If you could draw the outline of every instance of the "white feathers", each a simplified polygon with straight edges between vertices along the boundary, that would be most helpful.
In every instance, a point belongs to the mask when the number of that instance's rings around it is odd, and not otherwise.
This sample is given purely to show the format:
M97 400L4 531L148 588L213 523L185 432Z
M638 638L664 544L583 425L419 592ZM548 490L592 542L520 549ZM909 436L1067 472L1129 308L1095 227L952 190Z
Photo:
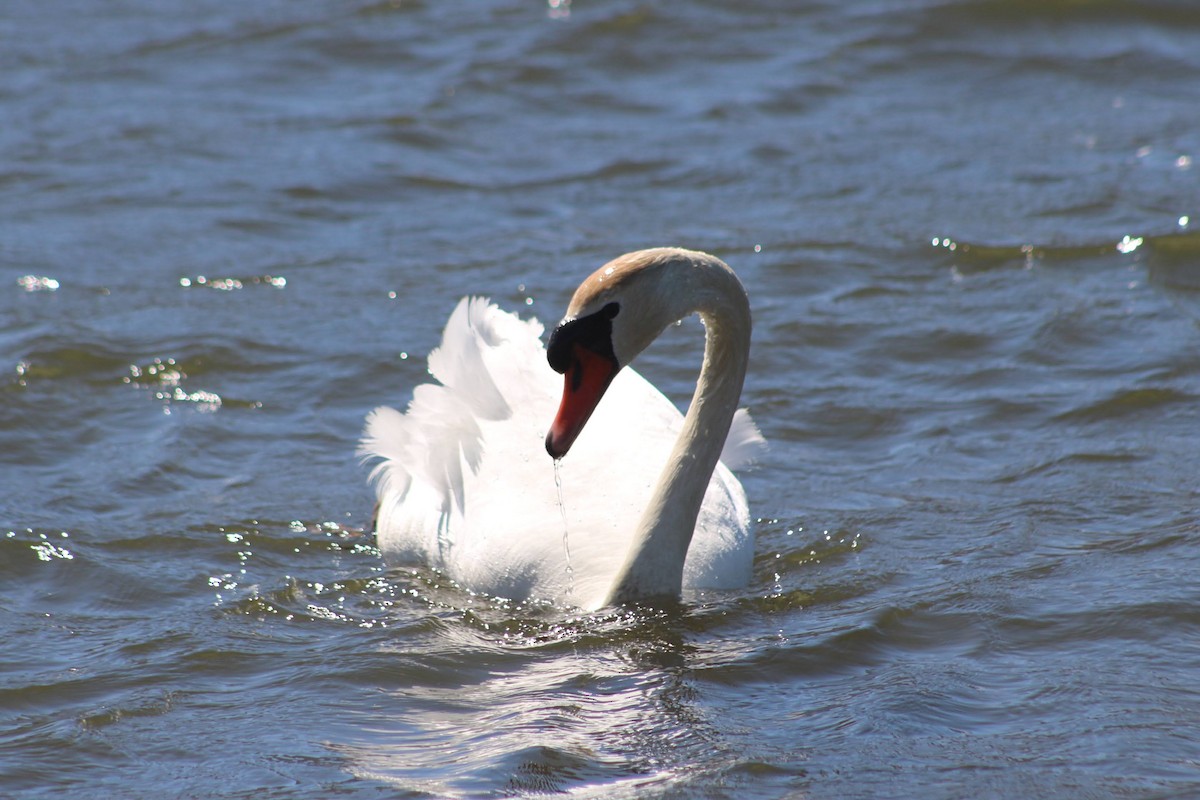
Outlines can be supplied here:
M559 469L564 509L560 509L553 461L545 451L544 438L556 410L563 379L549 368L541 341L542 325L503 312L482 298L464 298L447 322L441 345L429 355L429 370L436 382L417 386L405 414L384 406L369 414L358 452L366 460L378 460L370 473L380 501L376 525L379 547L389 562L424 561L471 590L519 599L531 596L589 607L600 605L632 544L638 520L682 424L682 415L661 393L630 368L623 369ZM686 586L735 586L748 579L753 547L744 492L729 470L720 464L709 485L685 568ZM742 465L764 444L747 413L737 413L722 457Z
M430 353L428 360L430 373L475 415L482 419L495 420L507 418L512 412L489 374L484 353L495 351L507 340L504 330L504 316L484 298L463 298L452 314L444 330L442 344ZM542 332L539 324L537 335Z
M730 470L737 470L752 464L763 454L767 446L766 441L746 409L742 408L736 411L720 457L722 463Z
M543 329L536 321L527 323L501 311L483 298L462 298L444 329L442 344L428 355L429 372L440 384L418 385L404 415L389 407L379 407L369 414L359 452L364 459L381 458L370 474L380 497L404 498L414 480L441 498L438 510L442 518L464 507L464 468L477 473L484 453L479 420L497 421L511 417L512 411L492 376L492 368L510 375L511 361L527 355L529 339L536 342Z

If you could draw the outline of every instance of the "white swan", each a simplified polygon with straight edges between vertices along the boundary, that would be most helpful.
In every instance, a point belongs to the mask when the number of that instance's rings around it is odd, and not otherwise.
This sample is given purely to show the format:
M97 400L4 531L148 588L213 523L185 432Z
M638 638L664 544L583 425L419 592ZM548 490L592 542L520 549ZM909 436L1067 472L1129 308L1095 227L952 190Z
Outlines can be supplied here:
M440 383L417 386L406 414L384 406L370 413L358 453L378 461L372 472L379 500L375 529L380 549L388 562L424 561L469 590L515 599L536 598L592 607L680 595L681 588L734 588L749 581L754 541L744 490L729 469L752 458L764 441L746 412L737 410L750 342L750 312L745 291L731 269L715 256L674 247L628 253L600 268L581 284L545 350L540 341L541 325L503 312L483 299L462 299L446 326L441 346L429 355L429 371ZM661 392L626 365L672 322L699 312L707 331L702 371L686 419Z

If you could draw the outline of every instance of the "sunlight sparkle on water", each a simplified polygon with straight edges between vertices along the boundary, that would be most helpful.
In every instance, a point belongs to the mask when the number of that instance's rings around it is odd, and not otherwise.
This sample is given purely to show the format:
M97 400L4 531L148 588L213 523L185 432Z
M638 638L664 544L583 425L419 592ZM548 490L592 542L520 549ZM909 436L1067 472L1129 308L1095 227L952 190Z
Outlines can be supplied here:
M40 561L49 562L55 559L70 560L74 560L74 554L64 546L57 545L49 541L48 535L44 533L38 535L41 541L31 545L31 547ZM68 534L65 530L60 533L61 538L68 538Z
M208 288L223 291L230 291L239 290L248 285L266 285L278 288L286 288L287 281L285 277L269 275L257 276L246 279L230 278L210 278L200 274L194 278L182 277L179 281L180 286L187 288Z
M1132 253L1142 245L1144 241L1143 237L1133 237L1126 235L1116 246L1117 250L1124 254Z
M168 398L175 401L183 401L196 404L198 409L202 411L215 411L223 404L219 395L208 391L186 392L177 386ZM162 392L156 395L161 399L167 399Z
M174 358L161 359L156 357L151 363L144 367L133 363L129 367L130 375L123 378L123 383L156 384L160 386L169 387L177 386L186 375L178 365Z
M18 285L27 292L51 291L56 291L60 286L59 281L50 277L30 275L18 277L17 281Z

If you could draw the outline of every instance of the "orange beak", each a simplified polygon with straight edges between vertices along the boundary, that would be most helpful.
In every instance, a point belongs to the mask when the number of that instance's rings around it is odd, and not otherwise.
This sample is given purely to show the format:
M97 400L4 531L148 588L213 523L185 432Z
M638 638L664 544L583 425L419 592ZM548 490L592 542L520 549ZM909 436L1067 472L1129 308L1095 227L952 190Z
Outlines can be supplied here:
M597 406L602 397L619 370L619 366L613 359L596 353L577 343L572 345L570 364L564 374L564 388L561 403L546 439L546 451L556 460L565 456Z

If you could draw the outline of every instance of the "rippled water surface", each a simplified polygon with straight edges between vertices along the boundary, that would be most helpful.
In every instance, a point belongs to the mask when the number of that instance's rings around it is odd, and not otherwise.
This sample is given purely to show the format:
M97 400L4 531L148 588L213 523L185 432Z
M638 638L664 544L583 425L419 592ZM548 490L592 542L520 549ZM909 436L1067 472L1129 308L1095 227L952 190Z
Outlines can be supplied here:
M556 2L14 3L0 6L0 719L0 795L15 797L433 798L530 796L728 798L1195 797L1200 789L1200 133L1200 14L1191 2ZM367 533L373 499L354 453L364 414L381 403L404 405L457 298L471 292L553 322L583 275L624 250L674 243L716 252L738 270L751 294L757 329L744 398L772 446L745 481L759 535L754 580L745 590L687 596L678 608L594 614L474 596L419 565L385 568ZM638 366L682 405L691 394L703 333L692 319L644 354Z

